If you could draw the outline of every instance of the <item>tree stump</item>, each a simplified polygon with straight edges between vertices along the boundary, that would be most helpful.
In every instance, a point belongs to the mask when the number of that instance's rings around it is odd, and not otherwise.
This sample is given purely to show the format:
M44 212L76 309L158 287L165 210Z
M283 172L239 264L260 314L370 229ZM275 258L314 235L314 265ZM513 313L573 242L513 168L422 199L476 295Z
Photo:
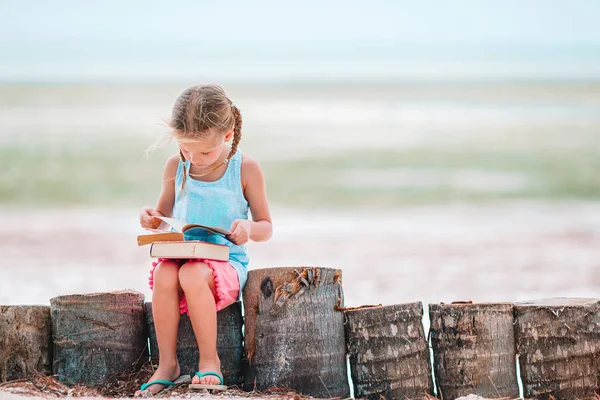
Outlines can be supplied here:
M515 304L515 334L525 397L547 399L551 396L557 399L573 399L593 396L594 391L600 391L600 299L555 298L519 303Z
M26 378L36 372L48 375L52 372L52 347L51 330L50 307L46 306L0 306L0 382Z
M423 310L421 301L412 303L382 307L349 309L344 311L346 321L345 330L355 397L379 400L382 396L386 399L400 399L423 398L426 393L431 395L433 387L431 374L430 355L422 324Z
M241 303L237 302L217 313L217 350L221 363L221 367L225 384L229 386L234 385L241 387L243 382L242 368L243 350L243 338L242 331L243 319L241 311ZM177 344L177 354L182 374L193 375L198 370L199 354L196 338L194 334L190 318L185 314L180 317ZM150 341L150 353L152 361L157 363L159 354L152 310L152 303L148 301L145 305L147 323Z
M101 385L110 375L122 373L136 367L148 359L143 303L144 297L141 293L130 291L115 292L60 296L50 300L51 306L54 353L53 371L67 383L77 383L92 386Z
M454 303L452 304L431 304L429 310L431 325L430 332L434 358L434 369L438 390L438 398L441 394L444 399L452 399L470 394L474 394L494 398L506 397L515 398L519 395L516 370L516 354L513 324L513 305L484 303L477 304L465 303Z
M314 397L349 397L347 375L343 313L336 308L343 305L343 295L340 270L317 267L300 267L296 268L270 268L250 271L244 291L245 319L245 346L248 362L245 378L245 390L262 390L274 387L286 387Z

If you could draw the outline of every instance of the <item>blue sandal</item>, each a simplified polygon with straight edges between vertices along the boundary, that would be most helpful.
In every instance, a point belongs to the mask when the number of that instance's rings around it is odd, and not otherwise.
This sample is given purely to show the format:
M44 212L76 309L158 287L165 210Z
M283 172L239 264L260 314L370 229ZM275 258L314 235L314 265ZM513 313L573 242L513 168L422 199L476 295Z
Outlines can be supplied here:
M220 381L218 385L208 384L190 384L189 387L191 389L199 389L222 390L227 390L227 386L223 385L224 381L222 376L215 372L206 372L204 373L198 372L194 374L200 378L207 376L213 376L217 377Z
M155 380L142 384L140 388L141 391L144 391L149 387L156 384L160 384L165 386L165 388L161 389L161 391L168 387L170 388L171 387L175 386L175 383L171 381L165 380Z

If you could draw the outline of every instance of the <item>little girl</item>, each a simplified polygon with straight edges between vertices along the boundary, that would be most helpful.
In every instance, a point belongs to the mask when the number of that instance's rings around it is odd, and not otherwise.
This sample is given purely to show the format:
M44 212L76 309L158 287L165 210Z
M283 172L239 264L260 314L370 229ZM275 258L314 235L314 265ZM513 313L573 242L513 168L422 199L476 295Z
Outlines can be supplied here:
M162 222L155 216L165 216L188 222L229 229L232 234L217 244L227 244L231 247L229 263L210 260L172 260L160 259L153 266L149 283L153 289L152 304L159 354L159 365L155 373L135 396L154 394L168 386L181 374L176 354L177 335L180 313L186 312L190 317L200 353L198 371L192 380L194 384L222 385L223 381L217 351L217 319L216 312L234 303L240 296L247 278L248 259L244 244L249 241L267 241L273 233L263 174L257 161L237 151L241 136L242 120L240 112L218 85L192 87L183 92L174 105L170 122L171 134L178 142L180 151L168 159L164 170L162 188L156 208L144 207L140 214L141 227L155 229ZM252 221L247 218L250 209Z

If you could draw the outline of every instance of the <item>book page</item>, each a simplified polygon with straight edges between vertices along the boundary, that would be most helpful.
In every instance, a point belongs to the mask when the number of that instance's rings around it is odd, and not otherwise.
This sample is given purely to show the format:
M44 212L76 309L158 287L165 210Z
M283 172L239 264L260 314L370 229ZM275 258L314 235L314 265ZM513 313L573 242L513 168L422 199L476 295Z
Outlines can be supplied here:
M161 220L166 223L178 232L182 233L183 228L186 224L186 222L182 221L172 218L156 216L155 218L157 218Z
M218 233L222 235L227 236L232 233L224 229L219 227L207 226L199 224L189 224L183 221L171 218L165 217L156 217L169 225L178 232L182 233L186 230L193 227L197 227L204 228L207 230Z

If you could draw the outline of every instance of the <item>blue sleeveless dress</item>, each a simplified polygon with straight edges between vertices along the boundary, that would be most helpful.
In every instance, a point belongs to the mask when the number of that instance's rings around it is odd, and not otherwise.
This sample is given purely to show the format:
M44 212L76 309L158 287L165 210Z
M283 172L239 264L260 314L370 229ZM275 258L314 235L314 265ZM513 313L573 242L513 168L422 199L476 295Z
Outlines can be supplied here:
M175 201L173 211L173 218L190 223L196 223L209 226L217 226L228 230L235 219L248 219L249 205L244 196L241 181L242 153L238 150L228 163L226 171L221 178L213 182L204 182L193 179L189 174L191 162L185 161L187 174L183 193L180 188L183 176L183 161L179 160L175 184ZM239 247L220 235L212 236L211 241L217 244L222 244L230 246L230 258L229 262L237 272L240 285L240 297L247 278L248 273L247 268L249 261L244 244Z

